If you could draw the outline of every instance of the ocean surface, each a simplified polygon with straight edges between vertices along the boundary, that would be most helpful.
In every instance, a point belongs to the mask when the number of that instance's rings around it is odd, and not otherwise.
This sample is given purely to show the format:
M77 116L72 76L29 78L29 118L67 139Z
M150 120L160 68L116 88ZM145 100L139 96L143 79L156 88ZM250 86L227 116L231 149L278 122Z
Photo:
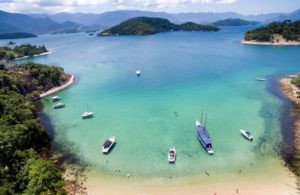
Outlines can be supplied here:
M263 173L264 168L284 166L280 153L283 142L281 119L285 106L282 100L269 91L275 83L270 81L277 75L282 75L300 71L300 47L287 47L243 45L240 42L246 30L255 27L227 27L218 32L179 32L163 33L147 36L130 36L102 37L90 36L85 33L71 34L43 35L36 38L15 40L19 43L44 44L51 51L50 55L20 61L31 61L64 67L65 71L76 75L76 82L72 87L57 94L62 97L62 102L66 104L65 109L53 110L51 97L43 99L44 108L43 112L48 115L55 129L55 142L66 145L84 160L92 171L117 177L129 173L134 176L151 178L192 176L204 174L205 171L216 175L229 174L234 175L242 172L268 174L275 174L282 169L272 170L272 173ZM202 110L207 116L207 125L216 155L208 156L195 136L195 120L200 119ZM100 150L104 141L111 136L116 136L117 143L109 155L103 155ZM167 161L167 154L170 146L175 146L178 154L176 164L170 165ZM254 142L249 142L240 135L241 128L250 130L254 136ZM95 112L94 119L81 120L81 114L87 110ZM140 69L143 73L139 78L135 75L135 69ZM257 77L267 78L266 82L255 81ZM2 40L2 44L7 42Z

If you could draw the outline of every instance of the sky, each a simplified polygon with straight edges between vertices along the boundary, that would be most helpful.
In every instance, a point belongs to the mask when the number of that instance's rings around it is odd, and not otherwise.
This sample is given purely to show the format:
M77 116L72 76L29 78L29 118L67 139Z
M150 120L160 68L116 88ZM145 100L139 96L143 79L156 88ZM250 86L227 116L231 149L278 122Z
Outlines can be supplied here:
M11 12L28 13L49 13L68 12L101 13L106 11L121 10L136 10L157 11L161 11L174 13L187 12L223 12L232 11L247 15L252 14L279 12L290 12L300 8L300 0L0 0L0 10Z

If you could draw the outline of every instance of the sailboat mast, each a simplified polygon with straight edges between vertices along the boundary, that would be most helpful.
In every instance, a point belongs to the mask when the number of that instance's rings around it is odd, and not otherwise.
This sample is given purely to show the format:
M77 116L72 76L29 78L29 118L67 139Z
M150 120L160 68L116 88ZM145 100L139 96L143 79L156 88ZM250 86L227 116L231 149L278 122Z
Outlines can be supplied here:
M207 120L207 114L206 114L204 127L206 128Z
M203 109L201 112L201 118L200 123L202 124L203 113Z

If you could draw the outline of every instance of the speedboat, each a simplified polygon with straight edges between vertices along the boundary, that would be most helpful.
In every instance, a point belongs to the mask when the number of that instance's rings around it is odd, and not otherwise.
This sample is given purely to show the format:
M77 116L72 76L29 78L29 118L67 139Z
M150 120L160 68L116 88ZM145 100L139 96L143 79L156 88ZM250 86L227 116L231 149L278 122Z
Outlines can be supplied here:
M81 117L82 117L82 119L90 118L94 116L92 115L95 113L91 112L84 112Z
M240 129L241 134L247 139L251 141L253 141L253 136L250 132L246 130Z
M137 76L140 76L141 74L141 70L136 70L135 72Z
M107 154L115 143L116 141L116 137L114 136L110 138L105 141L102 147L102 153Z
M203 126L200 122L201 121L196 121L196 132L198 139L204 148L207 152L207 153L211 155L215 153L214 152L211 141L210 137L206 128L204 124Z
M54 105L53 108L53 109L57 109L62 108L66 105L62 103L58 103Z
M52 101L55 102L59 101L60 100L62 99L58 96L54 96L53 98L52 96Z
M266 78L256 78L257 81L266 81Z
M175 163L176 159L176 151L174 146L173 146L169 149L168 158L168 162L171 163Z

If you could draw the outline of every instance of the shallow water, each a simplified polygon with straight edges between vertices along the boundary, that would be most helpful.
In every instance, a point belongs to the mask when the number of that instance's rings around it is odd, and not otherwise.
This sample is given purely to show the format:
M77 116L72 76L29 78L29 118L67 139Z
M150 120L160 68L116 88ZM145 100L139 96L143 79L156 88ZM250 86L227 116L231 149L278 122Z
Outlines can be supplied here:
M154 177L199 175L206 171L216 175L228 174L239 174L240 170L244 172L261 172L265 167L282 165L283 162L278 153L282 141L280 121L281 113L284 107L282 101L269 92L268 88L273 83L256 81L256 76L269 78L277 74L286 74L300 71L300 47L272 47L239 44L243 33L248 27L230 27L218 32L176 32L145 36L106 37L101 38L85 34L45 35L32 39L21 39L16 42L29 42L35 44L44 44L51 50L52 54L28 60L64 67L66 72L76 74L77 80L74 86L58 94L66 105L65 109L53 110L51 99L47 97L43 102L45 106L44 111L50 118L55 128L56 135L55 140L60 143L73 142L76 150L91 166L91 170L111 175L115 174L115 169L137 176ZM207 126L212 139L215 152L215 156L209 156L203 149L195 135L195 120L200 118L202 109L208 116ZM100 148L105 139L113 135L117 136L117 144L109 155L101 155ZM167 161L167 152L171 145L175 146L178 154L176 164L170 166ZM254 142L248 142L239 133L240 128L250 129L255 137ZM95 117L88 120L81 120L80 115L89 108L95 113ZM142 69L141 78L136 77L134 73L135 69Z

